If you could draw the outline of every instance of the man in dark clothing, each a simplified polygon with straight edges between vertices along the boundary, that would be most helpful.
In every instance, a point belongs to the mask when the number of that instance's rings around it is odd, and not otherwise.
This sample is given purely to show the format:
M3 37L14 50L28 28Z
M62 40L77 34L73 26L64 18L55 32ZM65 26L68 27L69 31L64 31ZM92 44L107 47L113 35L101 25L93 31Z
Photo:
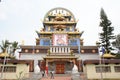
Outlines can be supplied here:
M41 71L42 75L43 78L45 73L42 69L42 73Z
M51 76L51 79L54 79L54 76L52 71L50 72Z

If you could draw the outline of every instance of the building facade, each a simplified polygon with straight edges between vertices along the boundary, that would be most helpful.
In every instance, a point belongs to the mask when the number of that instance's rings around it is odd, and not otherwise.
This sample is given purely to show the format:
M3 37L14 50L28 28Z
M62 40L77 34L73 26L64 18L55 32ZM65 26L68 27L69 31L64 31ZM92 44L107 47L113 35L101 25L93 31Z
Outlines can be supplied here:
M68 10L64 8L53 8L55 9L50 9L52 10L48 11L44 18L43 23L43 27L40 31L36 31L38 35L38 38L36 38L36 45L45 46L79 46L80 44L80 38L83 32L81 32L77 29L76 28L77 21L76 20L73 14Z
M81 39L81 37L83 33L83 31L79 31L76 27L77 22L72 12L67 9L58 7L60 8L55 8L48 11L45 16L43 22L43 28L42 28L36 32L38 36L36 39L36 45L34 46L21 45L22 50L21 54L22 54L20 59L32 59L35 61L35 65L39 64L41 70L45 70L47 69L49 73L49 71L53 71L58 74L64 73L68 73L72 70L73 64L76 64L78 67L79 71L82 71L82 58L83 60L88 59L97 59L98 57L97 51L98 53L98 51L96 46L83 46L83 39ZM90 56L87 56L88 55Z
M120 73L120 60L118 59L103 59L99 60L86 60L82 63L84 63L84 68L83 66L84 72L85 75L86 73L86 78L89 80L102 80L100 79L105 80L120 80L120 75L119 77Z
M47 54L44 58L44 59L46 63L46 67L47 67L49 71L54 71L56 73L65 73L71 71L73 66L71 65L76 62L77 58L74 54L73 56L73 52L70 46L76 46L78 47L77 51L79 54L80 50L80 38L82 34L82 32L80 32L76 29L76 25L77 23L75 18L73 14L69 10L62 8L55 8L51 10L45 15L43 23L44 28L40 31L36 31L38 35L38 38L36 38L36 45L45 46L49 46L51 47L47 50Z
M104 61L100 63L100 58L97 46L84 46L83 38L82 40L81 37L83 33L83 31L79 31L76 27L77 22L73 14L68 10L64 8L54 8L47 12L47 13L44 18L43 23L43 28L36 32L38 36L36 39L36 44L34 47L33 45L29 46L25 45L21 45L22 50L20 59L30 59L34 60L35 65L39 65L40 69L43 70L47 70L48 74L51 71L53 71L58 74L71 73L73 66L73 64L76 64L78 68L79 72L81 72L83 73L86 80L95 80L103 78L103 79L118 80L120 79L119 74L120 74L119 61L112 56L106 56L106 59L105 56L106 55L105 53L101 61ZM102 72L101 70L102 68Z
M34 64L34 61L32 60L19 60L13 59L9 60L11 59L6 59L6 62L4 59L0 59L0 79L3 80L15 80L20 79L24 77L25 77L29 78L29 74L28 76L29 72L32 72L33 70L33 68L32 68ZM4 63L5 61L5 65Z
M114 56L108 56L108 53L105 59L105 55L101 58L98 53L98 47L96 46L84 46L84 43L82 38L81 37L83 33L83 31L79 31L76 27L77 22L72 12L67 9L58 7L59 8L55 8L48 11L45 16L43 22L43 28L42 28L36 32L38 36L36 39L36 45L23 45L25 44L20 45L21 49L20 58L19 60L7 60L7 64L3 65L3 57L1 58L0 63L0 72L4 72L3 75L4 75L4 79L16 79L16 77L10 77L14 75L20 75L18 74L22 71L23 72L23 76L27 74L26 73L34 72L34 68L39 65L40 69L41 70L45 70L48 74L51 70L52 71L57 74L60 74L71 73L72 69L74 64L76 64L78 68L78 71L84 74L85 80L96 80L104 78L102 79L116 80L120 80L120 60L118 59L114 59ZM2 71L3 66L5 66L4 67L6 71ZM1 57L2 53L0 56Z

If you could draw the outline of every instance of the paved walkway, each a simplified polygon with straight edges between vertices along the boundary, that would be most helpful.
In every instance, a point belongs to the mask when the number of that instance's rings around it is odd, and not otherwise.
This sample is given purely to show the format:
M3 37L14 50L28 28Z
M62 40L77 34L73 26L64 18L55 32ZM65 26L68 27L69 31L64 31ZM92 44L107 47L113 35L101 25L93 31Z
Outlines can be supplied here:
M46 78L45 77L40 80L71 80L71 77L70 76L66 77L68 76L64 77L66 76L63 77L59 76L61 77L55 76L54 79L50 79L50 77Z
M51 79L50 76L50 75L47 77L43 77L41 80L71 80L71 75L69 74L54 74L54 79Z
M50 78L50 74L49 73L48 77L46 77L40 78L43 76L41 74L29 73L30 74L26 74L26 75L22 80L71 80L72 76L71 74L54 74L54 79L52 79ZM78 80L87 80L84 75L85 74L81 74L79 78L76 79Z

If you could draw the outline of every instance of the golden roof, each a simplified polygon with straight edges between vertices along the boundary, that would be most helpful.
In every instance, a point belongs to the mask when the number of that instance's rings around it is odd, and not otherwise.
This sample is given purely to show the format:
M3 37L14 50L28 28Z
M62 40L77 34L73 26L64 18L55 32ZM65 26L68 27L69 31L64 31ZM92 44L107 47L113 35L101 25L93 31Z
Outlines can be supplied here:
M76 21L72 22L66 22L60 21L56 21L52 22L54 21L48 21L50 22L47 21L42 22L45 24L76 24L77 22Z
M65 34L63 33L74 34L82 34L82 32L76 32L78 31L74 32L66 32L60 31L57 31L53 32L37 32L40 34L51 34L56 33L60 33Z
M44 21L46 21L46 17L47 18L50 16L55 16L60 17L67 16L71 16L72 19L75 20L75 18L72 12L67 9L59 7L55 8L54 8L48 11L44 17Z
M115 56L109 53L105 53L105 55L104 53L102 57L107 58L114 58Z
M53 55L55 56L46 56L43 58L52 58L50 59L55 58L61 59L64 58L68 59L70 58L74 59L72 58L79 58L75 56L70 56L72 55L68 56L64 56L66 55L62 56L62 55L57 56Z
M39 32L37 33L44 34L52 34L52 32Z
M6 57L4 56L9 57L9 54L6 52L2 53L0 53L0 57Z

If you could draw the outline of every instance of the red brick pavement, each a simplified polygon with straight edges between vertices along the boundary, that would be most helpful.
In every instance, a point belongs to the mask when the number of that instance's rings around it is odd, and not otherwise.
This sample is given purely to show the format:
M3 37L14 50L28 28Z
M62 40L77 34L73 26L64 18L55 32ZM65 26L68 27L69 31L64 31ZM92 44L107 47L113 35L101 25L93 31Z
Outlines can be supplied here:
M50 77L45 78L47 77L45 77L40 80L71 80L71 77L69 76L61 76L63 77L59 76L61 77L57 76L55 77L53 78L55 79L50 79Z

